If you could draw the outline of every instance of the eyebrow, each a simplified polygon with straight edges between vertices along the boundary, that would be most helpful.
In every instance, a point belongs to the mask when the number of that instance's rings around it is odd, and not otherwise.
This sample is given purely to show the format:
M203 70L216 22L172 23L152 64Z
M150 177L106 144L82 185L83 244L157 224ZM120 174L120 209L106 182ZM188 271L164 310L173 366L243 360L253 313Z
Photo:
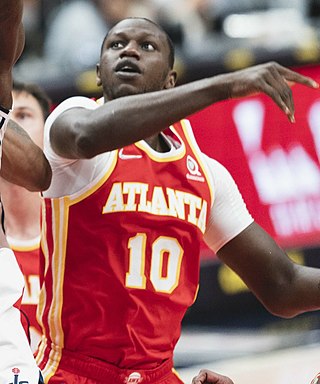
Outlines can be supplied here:
M152 38L156 39L157 37L158 36L160 37L160 35L156 35L156 34L148 32L147 31L142 33L142 31L139 32L139 37L146 38ZM108 36L108 38L121 37L125 37L127 36L127 32L125 31L120 31L118 32L111 32Z

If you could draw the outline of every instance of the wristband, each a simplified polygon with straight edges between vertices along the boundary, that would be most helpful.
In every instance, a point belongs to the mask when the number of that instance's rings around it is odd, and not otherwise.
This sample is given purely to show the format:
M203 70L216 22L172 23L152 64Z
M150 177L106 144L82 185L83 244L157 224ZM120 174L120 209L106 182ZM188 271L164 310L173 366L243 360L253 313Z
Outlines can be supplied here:
M1 167L2 149L2 144L4 136L8 121L9 121L10 112L11 111L5 108L0 105L0 169Z
M6 125L9 119L10 110L9 110L5 108L0 105L0 130L3 131L5 131ZM3 136L4 132L1 135L3 139Z

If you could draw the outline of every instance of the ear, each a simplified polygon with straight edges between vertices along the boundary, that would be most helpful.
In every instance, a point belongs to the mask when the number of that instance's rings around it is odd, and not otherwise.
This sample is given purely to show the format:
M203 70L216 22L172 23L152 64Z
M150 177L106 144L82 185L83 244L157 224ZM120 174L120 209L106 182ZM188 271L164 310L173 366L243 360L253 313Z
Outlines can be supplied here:
M102 84L100 74L100 65L99 62L96 66L96 83L98 87L99 85L99 88Z
M177 77L177 72L174 70L170 70L169 75L168 73L167 79L165 84L164 89L169 89L174 87L176 83Z

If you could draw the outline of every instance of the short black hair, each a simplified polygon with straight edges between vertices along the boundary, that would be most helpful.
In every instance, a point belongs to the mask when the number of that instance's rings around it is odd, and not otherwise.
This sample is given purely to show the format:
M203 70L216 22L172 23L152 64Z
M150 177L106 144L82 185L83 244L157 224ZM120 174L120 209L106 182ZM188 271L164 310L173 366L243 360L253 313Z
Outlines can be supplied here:
M120 22L124 20L137 19L144 20L152 24L165 35L169 50L169 60L168 60L170 68L172 69L174 65L175 57L175 50L174 45L169 35L162 26L151 20L147 18L141 17L128 17L114 24L109 30L105 36L102 43L101 48L100 55L102 55L106 39L107 39L111 30Z
M44 119L46 119L49 115L51 111L51 108L52 104L51 100L44 90L36 84L32 83L26 83L14 80L13 85L13 91L19 94L24 92L33 96L38 102L41 108L43 115Z

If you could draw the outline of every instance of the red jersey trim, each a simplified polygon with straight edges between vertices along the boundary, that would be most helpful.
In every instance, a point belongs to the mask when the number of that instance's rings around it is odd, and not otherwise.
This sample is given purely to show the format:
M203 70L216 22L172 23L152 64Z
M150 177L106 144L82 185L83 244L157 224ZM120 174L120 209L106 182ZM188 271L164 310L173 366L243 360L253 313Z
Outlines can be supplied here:
M167 153L159 153L153 150L146 142L142 140L134 144L138 147L138 148L145 152L150 158L151 159L156 162L166 162L175 161L180 159L184 157L186 153L186 148L184 143L181 137L173 126L170 126L169 128L179 140L181 144L181 146L177 149L175 151L174 155L171 155Z

